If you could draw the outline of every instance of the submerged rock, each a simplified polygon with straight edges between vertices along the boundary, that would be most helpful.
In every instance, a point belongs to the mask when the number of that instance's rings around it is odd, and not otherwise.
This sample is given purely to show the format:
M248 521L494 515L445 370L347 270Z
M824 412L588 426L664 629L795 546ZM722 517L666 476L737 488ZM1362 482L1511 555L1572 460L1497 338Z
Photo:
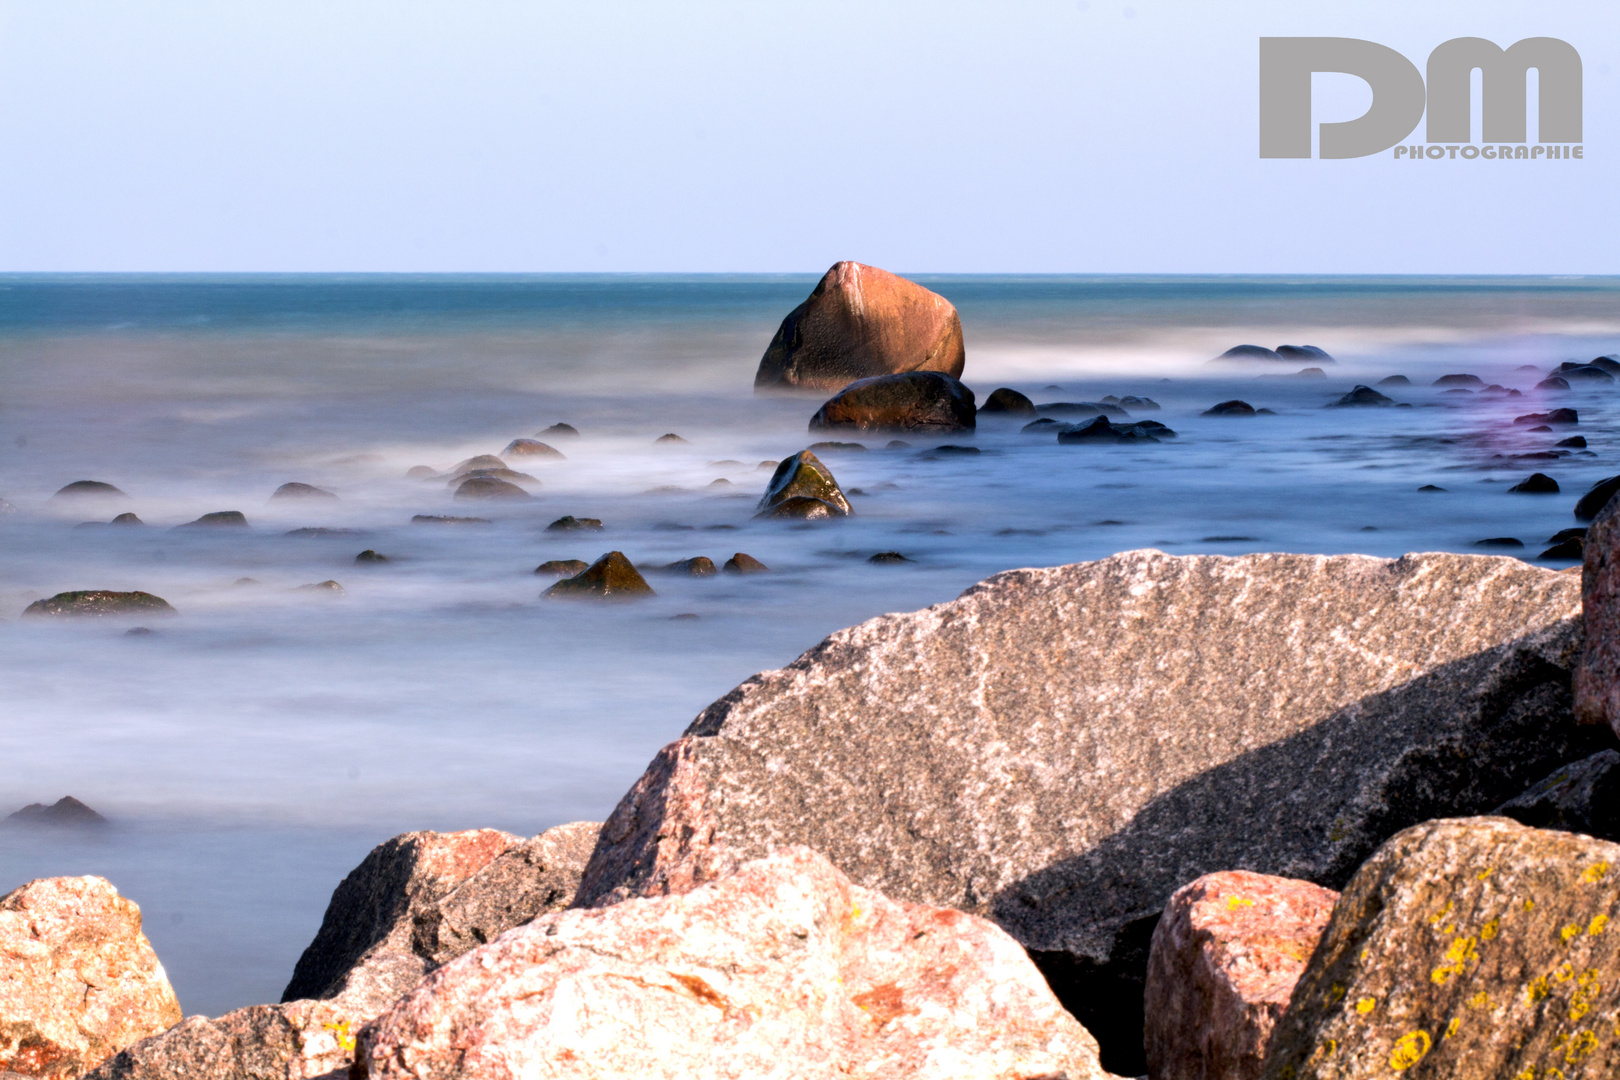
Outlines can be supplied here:
M989 922L955 911L894 901L852 883L823 856L793 846L683 895L543 916L440 970L363 1033L358 1056L370 1080L462 1076L486 1079L633 1077L661 1080L694 1077L792 1076L802 1080L917 1076L938 1080L1019 1080L1036 1077L1104 1080L1094 1041L1060 1006L1017 944Z
M450 476L457 477L466 475L476 470L493 469L505 469L508 465L503 459L495 455L481 454L464 460L453 467L450 471Z
M622 552L612 551L600 557L594 564L572 577L557 582L542 595L549 598L576 598L623 599L654 595L654 591Z
M1252 416L1257 414L1257 410L1247 402L1236 399L1222 402L1204 411L1201 415L1208 416Z
M1408 386L1412 385L1411 380L1407 377L1403 375L1392 375L1379 380L1376 385L1381 386Z
M579 518L572 515L565 515L548 524L545 531L604 531L604 526L602 520L593 518Z
M440 474L433 468L424 465L420 465L409 468L406 473L406 478L413 479L437 479Z
M1492 811L1493 815L1508 817L1530 827L1581 833L1609 841L1620 841L1620 753L1609 749L1568 765Z
M694 577L711 576L717 573L717 569L712 560L705 556L696 556L666 565L663 569L668 572Z
M877 376L850 383L825 403L810 420L809 430L897 431L943 433L974 430L976 421L973 391L952 376L936 372L908 372L902 374Z
M754 382L755 391L784 388L833 390L868 377L929 370L960 378L965 362L961 324L954 306L930 290L881 269L844 260L831 266L807 299L786 316L762 357Z
M895 896L991 916L1030 949L1063 1000L1099 1039L1112 1072L1141 1074L1142 986L1152 926L1172 891L1203 874L1236 866L1336 887L1393 831L1442 813L1484 813L1559 766L1597 749L1570 716L1569 671L1580 648L1578 583L1569 576L1500 557L1424 553L1390 561L1362 556L1172 556L1141 550L1086 564L997 574L949 604L878 618L833 635L784 670L758 674L709 707L654 762L614 810L581 888L582 905L672 890L779 844L802 843L821 851L857 880Z
M1541 560L1556 561L1560 560L1581 561L1584 556L1584 538L1576 537L1555 542L1536 557Z
M1044 415L1057 416L1089 417L1101 415L1116 419L1130 419L1130 413L1118 404L1102 401L1095 402L1050 402L1037 405L1037 411Z
M1161 433L1172 437L1175 433L1163 425L1153 421L1146 421L1129 424L1113 425L1107 416L1098 416L1086 424L1064 425L1058 428L1057 443L1064 444L1104 443L1109 444L1156 443Z
M863 444L856 442L828 441L820 441L810 445L809 450L823 452L866 452L867 448Z
M34 826L69 827L98 826L107 824L107 818L72 796L65 796L51 805L36 803L30 804L9 815L5 820L13 824Z
M1554 446L1565 448L1574 448L1583 449L1587 447L1587 441L1584 436L1576 435L1558 441Z
M537 440L520 438L511 441L501 453L502 458L514 456L565 459L565 455L559 451L545 443Z
M465 479L456 490L453 497L457 500L527 500L533 497L526 491L509 481L487 476L478 476Z
M161 598L141 591L119 592L99 590L60 593L50 598L33 602L23 612L23 616L80 617L98 617L128 615L171 615L176 613L174 608Z
M472 470L450 479L447 483L446 487L456 487L472 480L486 478L506 481L511 483L539 485L540 481L531 474L505 468L486 468Z
M560 560L549 560L540 564L533 572L538 575L546 575L570 577L574 576L588 568L589 564L582 560L574 559L564 559Z
M492 524L492 520L475 517L462 517L438 515L413 515L411 525L487 525Z
M250 528L248 521L243 513L239 511L221 511L206 513L193 521L174 527L177 529L208 528Z
M85 480L70 483L61 488L51 497L52 501L105 498L128 498L127 494L113 485L105 482Z
M388 563L390 560L385 556L372 549L366 549L356 555L354 562L357 564L377 564Z
M1290 995L1328 921L1339 894L1308 882L1242 871L1223 871L1198 878L1172 894L1152 937L1145 992L1147 1075L1164 1080L1260 1080L1269 1036L1288 1007Z
M0 1073L57 1080L74 1080L121 1049L181 1021L181 1010L161 964L141 931L140 908L100 877L60 877L35 880L0 898Z
M290 482L282 485L275 490L270 497L272 500L285 499L330 499L335 500L339 497L331 492L312 485L295 482Z
M1461 1080L1611 1076L1620 1062L1613 1012L1620 1001L1620 958L1608 926L1620 913L1620 846L1588 837L1525 827L1501 817L1431 821L1397 834L1365 863L1347 886L1268 1049L1267 1080L1356 1080L1400 1074Z
M758 516L809 519L848 515L852 513L850 504L831 473L810 450L805 450L783 460L776 468L758 505Z
M131 512L126 512L115 517L108 524L114 526L141 526L145 524L137 515Z
M1578 500L1574 509L1574 515L1578 520L1593 521L1607 506L1617 493L1620 493L1620 476L1613 476L1600 481L1591 488Z
M893 564L913 562L901 553L894 551L887 551L873 554L866 561L873 564Z
M1151 398L1139 397L1132 395L1126 395L1119 400L1118 404L1122 407L1128 409L1134 408L1157 411L1161 409L1160 405Z
M1432 386L1463 387L1486 386L1484 380L1474 374L1447 374L1438 378L1431 384Z
M1513 422L1515 426L1562 424L1573 425L1578 423L1578 410L1567 408L1560 408L1543 413L1534 413L1516 417Z
M1344 395L1336 401L1331 403L1329 407L1362 407L1369 406L1378 407L1389 406L1395 404L1394 400L1366 385L1357 385L1348 393Z
M305 584L298 587L295 591L317 593L338 596L345 595L346 591L338 581L329 579L321 582Z
M737 552L723 564L722 569L727 572L743 574L769 572L769 567L747 553Z
M1276 362L1285 359L1272 349L1250 344L1242 344L1230 348L1219 356L1208 362L1209 364L1244 363L1255 361L1265 361Z
M1615 382L1615 375L1601 366L1566 363L1559 368L1558 375L1567 380L1603 382Z
M1475 541L1472 546L1481 547L1521 549L1525 546L1522 540L1512 537L1495 537Z
M566 423L558 422L538 433L541 436L559 438L577 438L580 434L576 428Z
M1056 430L1064 426L1057 420L1043 417L1025 425L1020 429L1022 433L1042 433Z
M1557 376L1550 376L1537 384L1535 390L1548 391L1566 391L1570 389L1570 385L1564 378Z
M654 440L655 444L687 443L688 441L677 434L671 432L660 436Z
M1558 493L1560 489L1556 481L1551 477L1541 473L1534 473L1524 480L1508 489L1512 493L1549 494Z
M1319 347L1308 345L1302 346L1284 345L1277 346L1275 352L1279 359L1293 361L1308 361L1336 363L1333 357Z
M978 411L984 413L1015 415L1034 415L1036 411L1034 403L1026 396L1009 388L1003 387L992 391Z

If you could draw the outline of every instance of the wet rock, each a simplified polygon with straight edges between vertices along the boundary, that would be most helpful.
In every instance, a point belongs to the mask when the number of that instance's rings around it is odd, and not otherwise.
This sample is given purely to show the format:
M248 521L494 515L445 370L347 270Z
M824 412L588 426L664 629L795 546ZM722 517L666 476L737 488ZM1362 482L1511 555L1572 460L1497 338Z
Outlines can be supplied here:
M1241 400L1234 399L1222 402L1204 411L1201 415L1208 416L1251 416L1256 415L1257 411L1253 406Z
M476 470L495 469L507 469L507 463L501 458L495 455L487 454L480 454L464 460L454 465L448 474L452 477L464 476Z
M1030 949L1066 1004L1099 1039L1112 1072L1141 1074L1142 986L1152 925L1172 891L1202 874L1236 866L1336 887L1393 831L1442 813L1483 813L1559 766L1598 749L1570 717L1569 672L1579 648L1579 586L1571 577L1501 557L1422 553L1397 560L1276 554L1174 557L1142 550L1083 565L1000 573L951 602L908 614L887 615L833 635L784 670L758 674L705 710L654 762L614 810L581 888L582 905L668 891L779 844L808 843L858 880L892 895L991 916Z
M593 518L579 518L572 515L565 515L548 524L545 531L604 531L604 526L602 520Z
M140 526L145 525L137 515L131 512L128 512L118 515L109 522L109 525L118 526Z
M786 316L762 357L754 382L755 391L786 388L835 390L857 380L878 376L928 371L959 378L965 362L961 324L954 306L928 289L876 267L845 261L833 264L805 301Z
M532 498L528 492L511 482L493 477L479 476L469 478L461 482L453 496L456 500L527 500Z
M900 552L892 551L874 553L866 561L873 564L893 564L913 562Z
M416 525L487 525L492 524L491 520L477 517L463 517L439 515L423 515L419 514L412 517L411 524Z
M305 527L288 531L282 535L291 538L310 539L334 537L348 537L364 535L364 531L341 528Z
M82 480L70 483L61 488L51 497L53 501L102 498L129 498L124 492L111 484L97 481Z
M1564 767L1493 811L1493 815L1509 817L1529 827L1581 833L1609 841L1620 841L1620 753L1610 749Z
M151 636L155 633L152 629L142 626L137 626L124 631L123 637L144 637ZM1 1076L0 1080L4 1080Z
M433 468L424 465L420 465L409 468L406 473L406 478L413 479L437 479L440 474Z
M1558 375L1569 381L1614 382L1615 378L1611 372L1600 366L1566 363L1560 366Z
M1392 375L1379 380L1376 385L1381 386L1408 386L1412 385L1411 380L1407 377L1403 375Z
M927 457L950 456L975 456L983 453L978 447L969 445L947 444L942 444L930 448L921 455Z
M717 569L712 560L705 556L696 556L684 560L680 560L667 565L663 569L668 572L694 577L711 576L717 573Z
M1255 377L1259 379L1321 379L1326 378L1326 372L1320 367L1310 367L1288 374L1265 374Z
M579 437L580 433L575 427L566 423L558 422L538 433L541 436L557 438Z
M1015 415L1034 415L1036 411L1035 405L1028 397L1010 388L1002 387L991 392L983 405L979 407L979 412L985 413Z
M1277 347L1275 351L1279 359L1291 361L1297 361L1336 362L1327 352L1313 345L1297 346L1283 344Z
M1620 375L1620 360L1613 356L1602 356L1593 359L1588 363L1592 366L1600 367L1604 370L1614 374Z
M840 430L880 432L893 431L944 433L974 430L976 421L973 391L950 375L929 371L868 377L849 384L821 406L809 423L809 431Z
M1570 385L1564 378L1557 376L1550 376L1536 384L1535 390L1546 391L1566 391L1570 389Z
M501 453L501 457L537 457L542 458L565 459L565 455L548 444L532 439L519 438L512 440Z
M654 591L622 552L612 551L602 556L588 568L572 577L557 582L541 595L550 598L625 599L655 595Z
M1417 489L1420 492L1446 492L1448 489L1432 484L1424 485Z
M1150 398L1127 395L1119 400L1119 405L1128 409L1160 410L1161 406Z
M1543 413L1534 413L1516 417L1513 422L1514 425L1541 425L1562 424L1573 425L1578 423L1578 410L1567 408L1560 408Z
M1620 490L1620 476L1613 476L1600 481L1587 491L1578 501L1574 509L1574 516L1579 520L1592 522Z
M758 516L809 519L848 515L853 511L832 474L811 451L805 450L781 462L776 468L758 505Z
M1555 443L1556 447L1585 449L1587 446L1587 441L1584 436L1577 435L1566 438Z
M743 574L768 572L770 568L752 556L738 551L722 565L726 572Z
M1442 391L1443 395L1472 395L1475 391L1465 388L1458 387Z
M815 451L826 452L830 451L835 452L864 452L868 449L862 444L856 442L822 441L820 442L812 443L808 449Z
M559 560L549 560L536 567L534 573L538 575L547 575L565 577L572 577L582 572L588 568L589 564L582 560L574 559L561 559Z
M321 582L305 584L298 587L296 591L317 593L331 595L343 595L347 592L337 581L329 579Z
M1556 481L1545 474L1538 473L1533 474L1507 490L1512 493L1549 494L1558 493L1560 489Z
M1572 539L1580 539L1584 541L1588 532L1588 526L1579 526L1560 530L1547 539L1547 543L1560 543Z
M893 439L886 443L884 448L888 450L897 450L910 448L911 444L903 440Z
M274 500L285 499L330 499L335 500L339 497L331 492L311 485L295 482L290 482L282 485L273 492L270 498Z
M654 440L655 444L687 443L689 441L674 433L665 433Z
M1564 560L1579 561L1583 559L1585 543L1582 538L1572 538L1555 543L1546 549L1539 555L1538 559L1551 561Z
M1395 404L1394 400L1366 385L1357 385L1351 391L1332 403L1329 407L1355 407L1370 406L1381 407Z
M0 1071L51 1080L72 1080L132 1043L179 1023L182 1012L161 965L142 932L140 909L100 877L60 877L32 881L0 898L0 1057Z
M447 483L447 487L457 487L471 480L487 478L506 481L510 483L525 483L536 486L541 482L531 474L505 468L498 469L476 469L451 478Z
M205 528L246 528L251 526L243 513L239 511L221 511L207 513L192 521L176 527L178 529Z
M1520 540L1513 537L1496 537L1475 541L1472 546L1481 547L1521 549L1526 545Z
M1037 405L1037 411L1045 415L1057 416L1086 417L1102 415L1115 419L1130 419L1130 413L1119 405L1103 401L1096 402L1050 402Z
M1620 913L1620 846L1572 833L1531 829L1500 817L1434 821L1400 832L1367 861L1346 888L1268 1049L1267 1080L1387 1077L1410 1070L1413 1076L1475 1080L1612 1075L1620 1060L1614 1020L1620 963L1608 926Z
M508 1080L524 1077L747 1077L784 1075L784 1062L795 1079L922 1076L935 1080L1010 1080L1040 1076L1103 1080L1094 1040L1059 1005L1015 942L987 921L955 911L895 901L855 885L820 854L794 846L682 895L543 916L438 971L362 1034L357 1072L373 1080L461 1076Z
M1058 429L1057 442L1061 444L1121 444L1158 442L1158 429L1169 431L1164 425L1151 422L1115 425L1106 416L1098 416L1085 425L1064 425Z
M1431 385L1436 386L1459 387L1473 387L1486 385L1482 379L1472 374L1447 374L1436 379Z
M1573 678L1576 714L1583 723L1608 727L1620 735L1620 502L1610 502L1603 506L1583 538L1582 597L1585 647ZM1620 486L1620 476L1600 484Z
M171 615L176 613L174 608L161 598L144 592L119 592L100 590L62 592L50 598L33 602L23 612L24 617L98 617L132 615Z
M1210 362L1210 364L1235 363L1245 363L1255 361L1280 361L1284 359L1271 349L1251 344L1233 346Z
M1043 433L1053 431L1063 426L1059 421L1049 418L1040 418L1023 426L1020 430L1024 433Z
M1145 991L1147 1075L1155 1080L1259 1080L1269 1038L1310 955L1325 928L1338 894L1308 882L1242 871L1222 871L1199 878L1173 893L1153 934Z
M372 549L366 549L359 553L355 558L354 562L357 564L377 564L388 563L390 560L385 556Z
M51 805L36 803L23 807L6 818L6 822L19 825L65 827L99 826L107 824L107 819L79 800L71 796L65 796Z

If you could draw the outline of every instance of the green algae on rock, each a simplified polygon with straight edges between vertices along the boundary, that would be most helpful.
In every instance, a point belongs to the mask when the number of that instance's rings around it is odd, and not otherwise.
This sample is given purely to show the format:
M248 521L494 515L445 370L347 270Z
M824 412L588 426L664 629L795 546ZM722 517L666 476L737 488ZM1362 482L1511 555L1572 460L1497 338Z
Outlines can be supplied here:
M575 598L626 599L656 594L622 551L611 551L600 557L594 564L572 577L559 581L541 595L547 598Z
M25 609L23 616L41 616L100 617L121 615L176 614L175 609L166 601L154 595L139 591L123 592L100 590L62 592L50 598L36 601Z
M1612 922L1620 913L1620 845L1572 833L1527 828L1505 818L1431 820L1393 836L1350 881L1270 1043L1264 1080L1355 1080L1401 1073L1454 1080L1573 1080L1614 1076L1620 1065L1620 1032L1615 1019L1620 1000L1620 952L1614 948Z
M832 474L813 452L805 450L782 461L777 467L758 506L758 517L779 517L809 519L848 515L852 513L850 505Z

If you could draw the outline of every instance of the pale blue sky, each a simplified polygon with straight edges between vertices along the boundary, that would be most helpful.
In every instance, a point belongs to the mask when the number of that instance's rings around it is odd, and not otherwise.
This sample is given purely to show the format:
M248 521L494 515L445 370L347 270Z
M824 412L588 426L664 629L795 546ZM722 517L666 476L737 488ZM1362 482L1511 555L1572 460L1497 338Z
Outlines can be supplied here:
M542 2L359 0L0 0L0 270L330 271L817 271L843 257L912 272L1620 272L1620 128L1617 105L1620 6L1610 0L1495 3L930 2ZM1585 162L1401 164L1389 159L1259 161L1256 146L1257 38L1266 34L1365 37L1398 49L1420 67L1432 47L1451 37L1563 37L1585 59ZM1365 106L1365 87L1346 76L1318 76L1318 120L1348 120Z

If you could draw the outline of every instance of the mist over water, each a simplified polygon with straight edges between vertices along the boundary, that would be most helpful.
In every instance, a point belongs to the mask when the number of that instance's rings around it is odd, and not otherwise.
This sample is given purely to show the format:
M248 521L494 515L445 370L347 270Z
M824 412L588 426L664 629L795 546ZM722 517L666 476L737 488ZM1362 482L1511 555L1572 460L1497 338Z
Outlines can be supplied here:
M815 284L808 276L680 278L0 278L0 496L16 506L0 523L0 812L72 793L114 821L97 835L0 829L0 892L42 875L98 872L135 900L187 1011L210 1013L277 998L334 885L375 844L400 831L494 826L527 836L565 820L602 819L652 756L704 706L755 671L784 665L830 632L878 614L939 603L998 570L1088 560L1143 546L1179 553L1477 551L1477 539L1517 536L1533 560L1590 484L1616 472L1620 383L1535 391L1548 369L1620 349L1620 281L1605 279L918 278L959 305L967 344L965 380L980 396L1008 384L1039 402L1149 396L1178 438L1144 446L1066 446L990 415L970 437L837 436L869 448L822 455L854 503L855 518L806 526L750 520L772 462L825 437L805 433L820 396L754 396L752 373L779 321ZM772 573L697 579L647 573L658 597L626 606L541 601L537 564L619 549L645 570L695 555L754 554ZM537 477L529 503L456 503L445 480L406 480L410 466L445 468L563 420L583 435L550 441L568 460L512 459L511 467ZM19 620L28 603L66 590L100 588L154 592L180 611L137 637L122 620ZM1323 378L1264 377L1203 362L1240 342L1317 344L1336 356ZM1399 373L1414 385L1380 388L1412 408L1324 409L1354 385ZM116 484L128 499L65 505L51 493L84 478ZM1531 433L1513 417L1564 405L1580 411L1579 427ZM1465 371L1522 394L1444 394L1434 377ZM252 529L170 530L220 509L244 512ZM326 487L339 501L268 501L289 480ZM1233 420L1199 415L1233 397L1278 414ZM563 514L603 519L604 533L545 532ZM1531 471L1555 477L1560 495L1508 494ZM488 525L411 525L415 514L484 516ZM1577 432L1590 444L1554 459L1526 458ZM84 527L133 510L145 528ZM928 454L943 442L978 446L978 456ZM387 565L355 565L363 548L386 554ZM908 563L870 565L880 551L901 551ZM299 590L335 578L344 595Z

